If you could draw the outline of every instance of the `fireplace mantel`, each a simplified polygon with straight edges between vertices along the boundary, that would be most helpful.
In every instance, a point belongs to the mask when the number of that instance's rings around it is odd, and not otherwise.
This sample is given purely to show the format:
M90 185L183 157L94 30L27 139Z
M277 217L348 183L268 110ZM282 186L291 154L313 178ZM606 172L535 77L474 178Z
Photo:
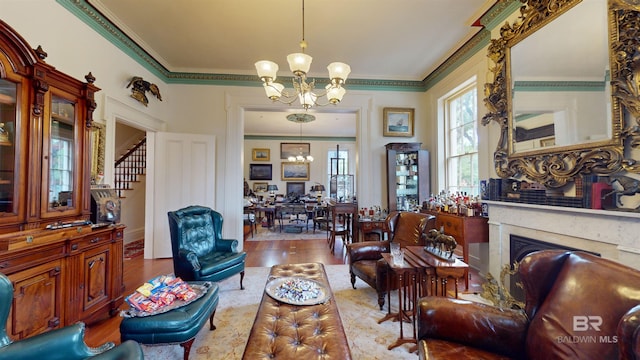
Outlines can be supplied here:
M509 263L509 238L511 234L527 237L561 245L600 253L602 257L612 259L628 266L640 269L640 213L634 212L610 211L516 203L495 201L483 201L489 205L489 258L488 271L495 276L499 275L502 266Z

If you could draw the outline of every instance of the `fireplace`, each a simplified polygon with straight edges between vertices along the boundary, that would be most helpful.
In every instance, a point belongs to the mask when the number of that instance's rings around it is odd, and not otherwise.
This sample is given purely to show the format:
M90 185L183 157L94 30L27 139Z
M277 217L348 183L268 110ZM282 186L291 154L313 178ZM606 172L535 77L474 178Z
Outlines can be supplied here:
M573 251L584 251L600 257L601 255L598 253L570 247L551 243L543 241L512 234L509 235L510 247L510 264L521 261L528 254L536 251L543 250L555 249ZM517 286L516 283L520 281L520 276L517 274L510 276L510 293L516 300L524 302L524 290Z

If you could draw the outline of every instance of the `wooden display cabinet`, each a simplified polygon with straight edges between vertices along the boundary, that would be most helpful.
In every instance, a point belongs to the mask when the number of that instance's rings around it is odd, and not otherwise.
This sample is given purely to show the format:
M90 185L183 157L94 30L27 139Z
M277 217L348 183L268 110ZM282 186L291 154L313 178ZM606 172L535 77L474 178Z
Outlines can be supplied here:
M0 20L0 271L9 277L14 287L14 296L10 315L6 325L10 337L16 340L81 321L89 323L115 314L123 301L123 224L94 228L88 224L90 213L90 134L95 106L94 95L99 90L93 83L94 79L90 72L85 78L85 83L60 72L45 62L46 54L40 47L34 49L8 25Z
M399 210L410 210L411 207L418 206L430 196L430 178L429 151L421 149L421 143L389 143L386 145L387 161L387 177L388 193L387 203L389 212Z

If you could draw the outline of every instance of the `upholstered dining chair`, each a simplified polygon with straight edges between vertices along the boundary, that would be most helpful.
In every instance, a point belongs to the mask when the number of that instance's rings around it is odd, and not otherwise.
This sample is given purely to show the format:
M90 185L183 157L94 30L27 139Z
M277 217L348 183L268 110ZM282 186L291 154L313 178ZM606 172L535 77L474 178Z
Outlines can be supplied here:
M393 211L389 214L385 220L389 234L389 240L379 241L364 241L347 245L347 251L349 258L349 268L352 286L355 290L356 276L362 280L377 291L380 310L384 306L387 289L387 265L382 257L382 253L390 253L390 242L399 243L401 248L406 246L425 245L423 235L427 229L435 228L435 216L421 213ZM392 290L397 288L397 284L392 284Z
M244 290L243 283L246 253L238 251L238 239L222 239L222 232L223 218L221 214L207 207L195 205L168 212L174 269L175 275L186 281L219 281L240 273L240 288Z
M0 273L0 360L13 360L17 359L26 360L74 360L78 359L115 360L143 360L144 358L140 345L134 341L126 341L117 346L113 342L108 342L98 347L90 347L84 342L85 328L84 323L80 322L23 339L14 341L8 336L6 325L13 299L14 290L11 280L5 275Z

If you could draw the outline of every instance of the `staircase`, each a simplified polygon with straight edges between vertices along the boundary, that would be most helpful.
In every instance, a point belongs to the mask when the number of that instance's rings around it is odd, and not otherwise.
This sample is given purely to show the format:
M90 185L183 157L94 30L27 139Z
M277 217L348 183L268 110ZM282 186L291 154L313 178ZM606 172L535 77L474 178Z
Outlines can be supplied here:
M114 184L114 188L119 198L125 197L123 195L123 191L132 189L132 184L138 182L139 182L139 176L144 175L146 168L146 138L143 138L115 162Z

